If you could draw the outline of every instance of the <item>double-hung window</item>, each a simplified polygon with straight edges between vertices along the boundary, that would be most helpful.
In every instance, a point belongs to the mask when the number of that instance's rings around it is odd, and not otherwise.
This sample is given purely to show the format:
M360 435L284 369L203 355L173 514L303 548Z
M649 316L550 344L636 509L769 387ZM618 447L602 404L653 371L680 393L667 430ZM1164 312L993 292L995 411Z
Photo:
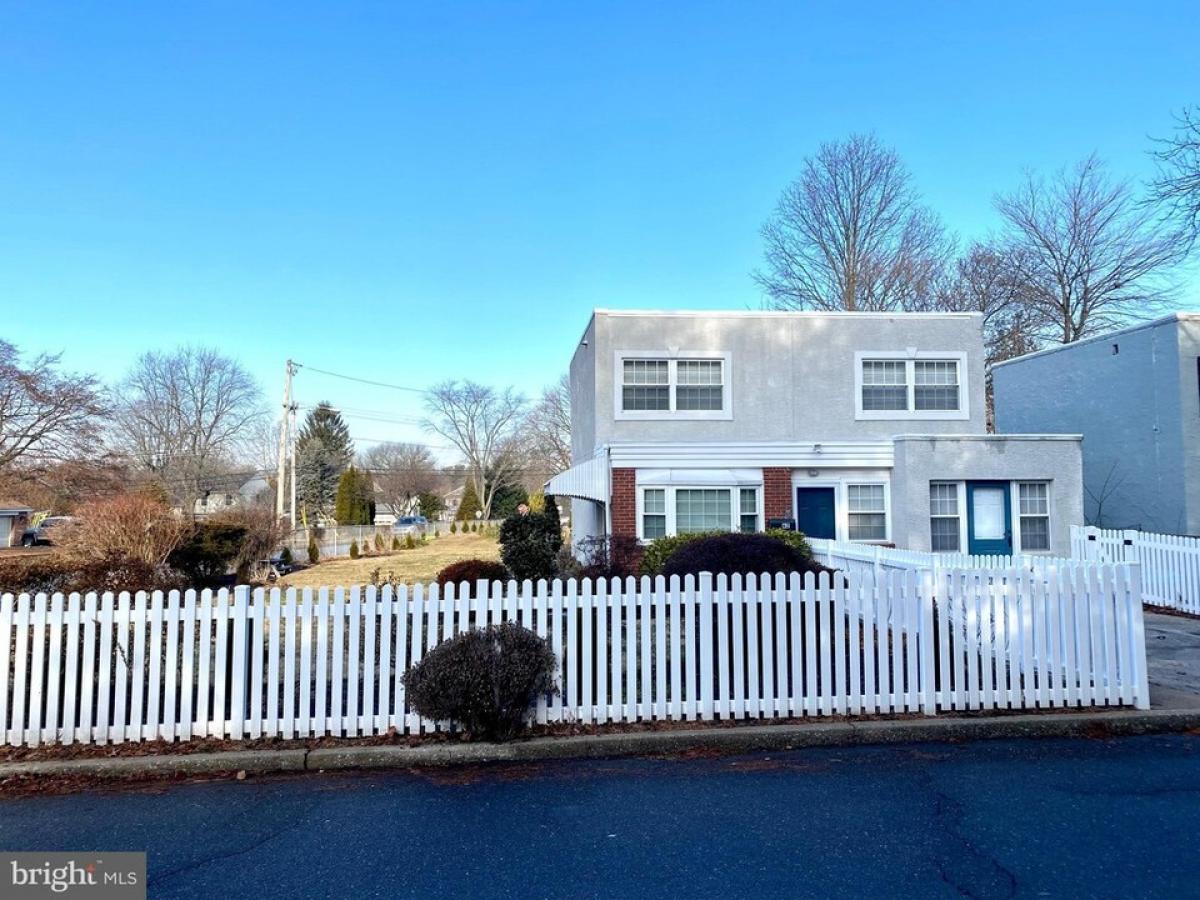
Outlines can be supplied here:
M692 357L685 355L675 358L618 354L616 370L621 380L617 393L616 418L687 419L730 418L729 373L728 354Z
M1045 482L1020 482L1018 486L1020 543L1022 551L1041 551L1050 549L1049 512L1049 485Z
M642 533L643 539L650 540L665 536L667 526L665 489L658 488L656 489L646 489L643 493Z
M848 484L847 489L848 523L848 538L853 541L883 541L887 539L887 524L886 493L884 484Z
M959 484L952 482L932 482L930 486L931 548L932 552L961 552L961 524L959 504Z
M856 418L861 419L963 419L969 418L965 385L965 353L922 352L911 355L906 352L861 352L856 354Z
M670 404L669 362L665 360L642 360L625 360L623 364L623 383L622 408L627 411L669 410Z

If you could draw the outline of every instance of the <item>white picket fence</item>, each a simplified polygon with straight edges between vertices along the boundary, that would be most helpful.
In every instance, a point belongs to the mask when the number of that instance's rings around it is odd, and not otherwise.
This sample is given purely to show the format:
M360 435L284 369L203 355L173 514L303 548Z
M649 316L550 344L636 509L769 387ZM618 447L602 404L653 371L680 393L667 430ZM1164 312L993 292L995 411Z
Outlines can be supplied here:
M859 575L719 578L501 583L438 587L272 589L35 596L6 594L0 603L0 744L109 743L163 739L347 736L435 731L447 726L421 719L406 701L403 673L435 645L468 628L516 620L548 638L558 661L558 693L540 698L532 717L538 723L742 719L1093 706L1148 706L1145 652L1137 566L1092 564L1038 576L1019 569L904 571Z
M863 574L869 573L878 578L881 573L892 571L915 571L957 569L1021 570L1042 573L1078 565L1081 560L1030 554L998 555L973 555L954 553L936 553L825 539L808 539L815 558L823 564L841 571ZM1124 560L1102 560L1106 562L1115 562Z
M1200 538L1150 533L1133 530L1108 530L1091 527L1074 526L1071 533L1073 557L1095 563L1139 563L1143 573L1142 584L1145 603L1200 615Z

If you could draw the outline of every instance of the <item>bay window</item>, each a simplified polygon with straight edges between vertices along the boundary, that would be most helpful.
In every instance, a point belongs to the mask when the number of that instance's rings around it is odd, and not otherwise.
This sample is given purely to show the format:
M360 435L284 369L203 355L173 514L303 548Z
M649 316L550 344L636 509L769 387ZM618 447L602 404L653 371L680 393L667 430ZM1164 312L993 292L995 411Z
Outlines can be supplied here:
M643 487L639 489L638 538L649 541L661 536L716 531L733 531L754 532L760 529L761 487L707 487L665 486L661 487Z

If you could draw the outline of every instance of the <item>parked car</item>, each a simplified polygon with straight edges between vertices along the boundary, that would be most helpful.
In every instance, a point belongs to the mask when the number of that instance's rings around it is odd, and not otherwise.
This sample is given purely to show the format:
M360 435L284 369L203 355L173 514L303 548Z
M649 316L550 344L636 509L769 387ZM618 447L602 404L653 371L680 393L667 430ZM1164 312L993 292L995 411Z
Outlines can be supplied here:
M37 525L26 529L22 537L22 546L27 547L42 545L50 545L54 544L53 535L55 530L71 523L76 519L66 516L50 516L40 521Z
M273 583L279 578L291 573L297 569L295 565L284 560L282 553L276 553L267 559L259 561L258 566L266 580Z
M412 534L415 535L423 535L427 533L429 524L427 518L423 516L405 516L397 519L393 526L393 533L400 535Z

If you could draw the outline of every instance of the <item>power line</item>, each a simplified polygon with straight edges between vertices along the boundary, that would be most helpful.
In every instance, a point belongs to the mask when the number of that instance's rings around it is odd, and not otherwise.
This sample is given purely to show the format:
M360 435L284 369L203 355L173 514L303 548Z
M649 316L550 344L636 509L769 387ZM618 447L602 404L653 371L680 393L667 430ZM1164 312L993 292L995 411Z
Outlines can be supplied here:
M347 375L313 367L296 362L297 367L306 369L311 372L345 380L369 385L424 395L430 393L428 390L386 383Z

